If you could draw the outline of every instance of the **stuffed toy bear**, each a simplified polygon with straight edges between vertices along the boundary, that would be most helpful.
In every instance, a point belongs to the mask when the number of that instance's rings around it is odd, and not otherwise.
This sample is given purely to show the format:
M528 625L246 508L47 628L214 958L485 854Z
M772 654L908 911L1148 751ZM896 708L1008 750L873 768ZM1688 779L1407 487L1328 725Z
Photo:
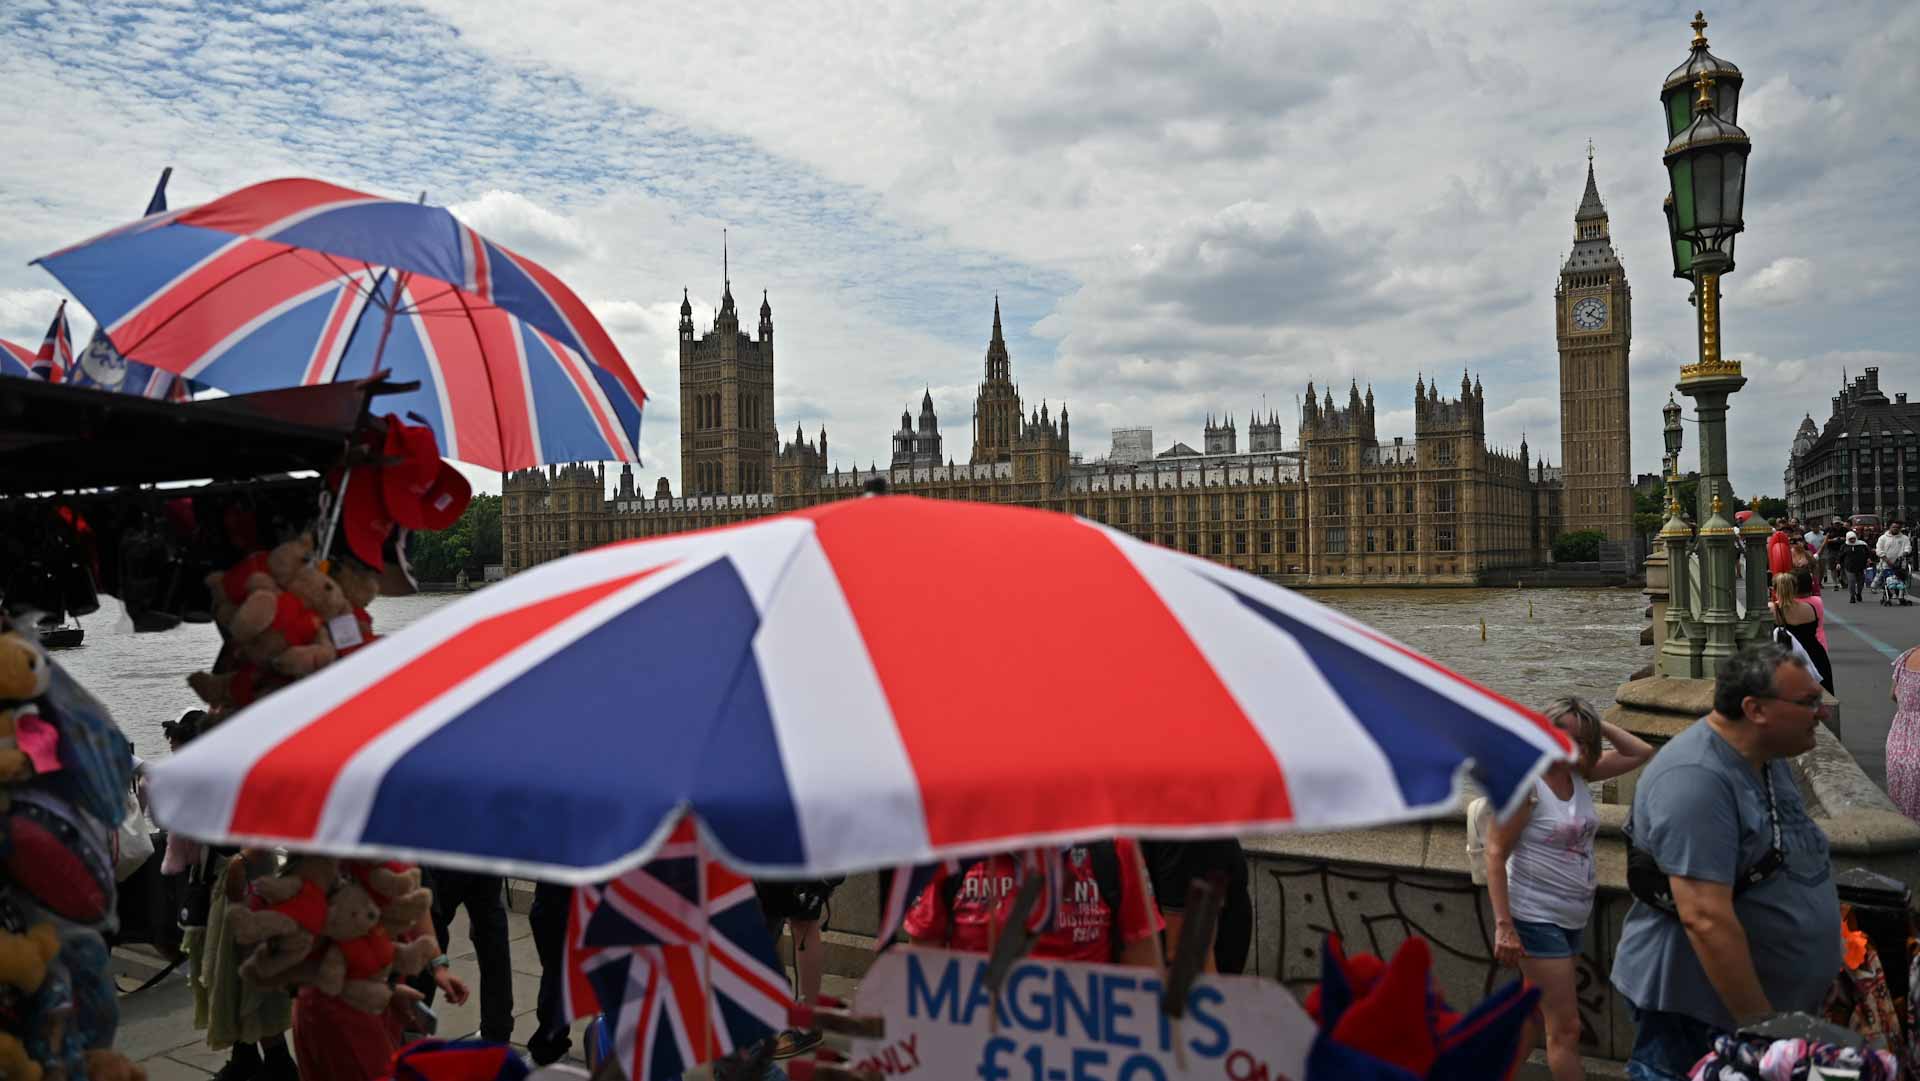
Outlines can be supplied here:
M422 876L419 868L395 861L376 863L364 861L350 861L345 866L346 873L369 893L382 910L380 924L390 935L398 937L415 925L432 909L432 891L420 886Z
M196 672L188 676L188 684L208 707L211 714L219 718L248 705L285 685L290 681L274 672L264 671L252 662L243 660L228 670L221 672Z
M248 905L230 907L227 916L236 945L253 948L240 968L242 977L258 987L279 986L285 976L315 953L328 922L329 894L339 876L339 862L325 857L301 856L292 860L282 874L254 880Z
M31 993L38 990L45 978L48 966L60 951L59 933L51 922L39 922L30 927L23 933L0 931L0 985Z
M51 667L39 642L27 634L11 629L0 630L0 782L20 782L34 773L33 760L20 744L21 729L38 721L38 712L30 703L48 692L51 680Z
M279 587L270 570L269 553L262 551L253 553L224 571L218 571L208 575L205 581L213 600L213 621L222 628L229 625L234 614L253 592L272 592Z
M317 989L365 1012L378 1013L386 1009L392 994L387 977L391 971L407 978L416 975L440 952L436 939L420 938L397 946L380 923L381 910L371 894L351 880L337 888L329 900L326 936L330 943L310 981Z
M42 1081L43 1068L30 1057L22 1041L10 1033L0 1031L0 1079L7 1081Z
M147 1073L143 1067L120 1052L110 1049L94 1049L87 1052L85 1058L87 1081L147 1081Z
M330 574L340 586L350 607L354 622L353 631L347 632L337 622L330 625L330 632L337 650L343 656L372 642L376 637L373 631L373 620L366 608L380 593L380 580L376 574L355 560L342 558L332 561Z

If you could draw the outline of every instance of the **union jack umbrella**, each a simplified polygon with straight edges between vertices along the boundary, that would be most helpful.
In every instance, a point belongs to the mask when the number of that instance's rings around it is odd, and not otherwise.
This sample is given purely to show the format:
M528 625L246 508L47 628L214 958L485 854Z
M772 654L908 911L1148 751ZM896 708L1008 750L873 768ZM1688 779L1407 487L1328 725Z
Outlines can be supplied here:
M679 1077L688 1069L757 1043L784 1026L793 1000L751 881L710 857L690 820L681 820L651 862L602 886L577 888L566 950L569 987L589 986L590 997L569 994L570 1019L603 1013L613 1032L615 1052L629 1081Z
M719 853L747 874L808 877L1123 834L1176 837L1361 827L1430 815L1448 807L1470 768L1504 811L1523 797L1532 778L1572 748L1539 714L1464 679L1351 619L1259 579L1061 513L888 495L845 501L731 528L605 546L538 566L454 603L258 703L162 763L152 775L152 803L167 828L203 840L380 856L577 883L600 881L647 860L687 810Z
M0 339L0 375L27 378L40 378L33 370L35 351L11 341Z
M310 179L282 179L256 184L202 205L149 216L37 260L87 306L122 356L233 393L365 377L382 368L399 381L419 380L420 390L390 399L389 408L424 418L448 457L502 471L577 459L635 461L645 393L605 330L578 297L546 268L471 230L443 208L394 201Z

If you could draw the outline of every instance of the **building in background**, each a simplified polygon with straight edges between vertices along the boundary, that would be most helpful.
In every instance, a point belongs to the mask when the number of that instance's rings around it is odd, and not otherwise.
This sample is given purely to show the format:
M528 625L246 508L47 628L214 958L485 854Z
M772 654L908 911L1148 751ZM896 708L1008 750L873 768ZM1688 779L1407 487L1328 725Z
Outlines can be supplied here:
M1560 366L1561 442L1566 530L1599 530L1608 538L1604 551L1614 559L1639 561L1633 524L1634 502L1629 488L1632 464L1630 437L1629 358L1632 325L1631 294L1624 268L1611 244L1608 216L1598 192L1590 153L1585 191L1575 215L1575 243L1561 270L1555 294L1556 333Z
M731 495L765 491L771 483L773 463L779 439L774 420L774 356L772 312L764 290L756 339L741 331L730 284L730 271L723 241L723 290L721 303L708 333L696 339L691 304L684 289L678 329L681 439L681 490L694 495Z
M1414 437L1375 438L1373 393L1352 385L1344 410L1309 387L1299 436L1289 449L1278 416L1248 414L1244 449L1238 417L1208 417L1199 451L1179 441L1155 455L1150 428L1119 429L1110 457L1082 464L1072 458L1068 409L1026 408L1015 383L997 301L973 414L976 443L969 463L943 461L930 392L923 396L919 420L903 413L888 467L844 470L830 465L824 428L815 442L799 429L772 454L769 485L757 491L700 491L674 498L663 477L651 498L636 490L631 467L623 467L612 499L604 496L605 472L576 464L510 473L503 483L503 548L509 573L596 544L711 527L858 496L870 479L885 478L892 493L1028 506L1078 514L1153 543L1200 555L1243 570L1298 584L1351 585L1469 584L1545 563L1562 514L1561 480L1523 446L1514 454L1486 445L1484 389L1463 376L1459 399L1444 399L1422 379L1416 381Z
M1879 386L1879 368L1870 366L1833 396L1831 414L1814 439L1791 454L1789 491L1798 494L1802 517L1816 521L1859 514L1875 514L1884 521L1896 519L1911 523L1920 511L1920 403L1909 403L1907 392L1897 392L1891 399ZM1802 446L1798 434L1794 446Z
M1784 473L1784 498L1788 506L1788 516L1798 519L1804 519L1806 514L1804 498L1800 488L1801 462L1817 439L1819 432L1809 413L1804 416L1795 433L1789 452L1789 460Z

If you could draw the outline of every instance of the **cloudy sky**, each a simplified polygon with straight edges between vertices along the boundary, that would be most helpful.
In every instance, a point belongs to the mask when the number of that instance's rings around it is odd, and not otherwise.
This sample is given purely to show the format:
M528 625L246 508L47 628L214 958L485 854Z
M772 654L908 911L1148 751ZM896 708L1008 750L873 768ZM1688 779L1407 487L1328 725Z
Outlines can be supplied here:
M1076 450L1098 457L1113 426L1152 425L1158 446L1196 437L1206 414L1276 409L1292 439L1295 399L1307 382L1374 385L1383 437L1412 433L1411 385L1419 372L1453 387L1465 368L1485 381L1491 441L1560 460L1552 292L1584 180L1587 140L1634 292L1634 468L1658 468L1660 404L1693 343L1692 313L1663 253L1660 79L1687 54L1691 5L1428 2L1386 6L1321 3L607 4L598 0L327 0L10 0L1 7L0 336L36 343L60 294L27 260L138 213L161 166L173 165L176 207L277 175L310 175L397 197L445 202L483 231L548 263L594 305L649 392L642 477L678 476L674 320L683 285L704 324L720 294L720 230L731 230L735 295L750 309L767 289L776 315L778 423L828 428L839 464L883 460L900 409L931 388L953 458L969 454L969 413L997 292L1024 395L1072 407ZM1714 50L1747 73L1740 119L1755 141L1739 270L1725 283L1725 352L1746 362L1750 385L1734 402L1733 463L1738 490L1776 492L1791 432L1804 411L1822 420L1843 372L1878 364L1884 385L1919 392L1920 4L1844 3L1744 3L1709 12Z

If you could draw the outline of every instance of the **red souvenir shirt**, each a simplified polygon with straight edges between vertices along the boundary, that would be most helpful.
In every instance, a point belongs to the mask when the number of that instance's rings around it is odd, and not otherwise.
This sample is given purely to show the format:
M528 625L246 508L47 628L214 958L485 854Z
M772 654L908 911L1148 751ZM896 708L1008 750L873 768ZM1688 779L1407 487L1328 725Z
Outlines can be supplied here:
M1058 925L1036 939L1031 953L1034 957L1110 963L1116 954L1113 937L1116 924L1122 943L1138 942L1165 928L1136 843L1128 838L1114 842L1124 895L1117 903L1101 896L1093 859L1085 847L1070 847L1063 862L1068 879ZM988 912L992 910L996 935L1004 928L1018 888L1017 863L1010 855L996 855L969 865L957 889L947 882L943 871L918 897L904 919L905 930L911 938L942 943L955 950L986 953L989 946ZM1116 920L1113 904L1121 909Z

